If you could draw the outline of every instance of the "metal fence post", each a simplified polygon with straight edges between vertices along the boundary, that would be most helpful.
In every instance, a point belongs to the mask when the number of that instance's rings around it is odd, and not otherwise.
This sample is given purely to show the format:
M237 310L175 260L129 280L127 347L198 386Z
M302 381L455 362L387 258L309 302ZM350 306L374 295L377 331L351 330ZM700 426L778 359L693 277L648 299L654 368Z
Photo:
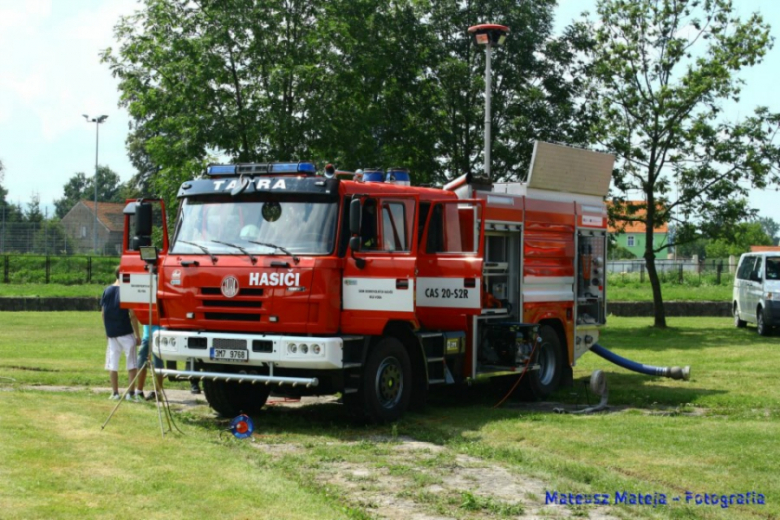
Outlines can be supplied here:
M90 256L88 257L87 258L87 283L91 283L92 277L92 257Z
M716 281L717 285L721 284L722 273L723 269L723 265L722 261L717 265L716 274Z
M678 283L682 284L683 282L683 265L681 262L678 266Z
M645 267L644 265L640 265L640 283L644 283L644 279Z
M50 275L51 267L50 258L47 253L47 255L45 261L45 283L48 284L50 283Z
M4 260L4 283L8 284L10 281L9 273L10 261L9 255L5 255Z

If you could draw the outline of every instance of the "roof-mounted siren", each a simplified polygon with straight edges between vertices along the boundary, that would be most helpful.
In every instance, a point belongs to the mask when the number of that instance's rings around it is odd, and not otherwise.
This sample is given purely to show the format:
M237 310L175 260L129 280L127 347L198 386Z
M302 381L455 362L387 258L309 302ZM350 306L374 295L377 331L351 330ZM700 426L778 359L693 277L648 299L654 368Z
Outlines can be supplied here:
M245 175L249 176L260 175L304 175L311 176L316 174L316 166L311 162L306 162L280 163L248 163L225 165L210 165L207 167L206 174L212 177L224 177Z
M334 166L332 164L328 163L325 167L324 172L324 177L328 179L333 179L336 175L336 170Z
M363 170L362 179L363 182L384 182L384 173L382 169L374 168L367 168Z
M389 168L386 173L385 180L386 183L390 183L398 185L409 186L411 185L410 179L410 175L408 169L404 168Z

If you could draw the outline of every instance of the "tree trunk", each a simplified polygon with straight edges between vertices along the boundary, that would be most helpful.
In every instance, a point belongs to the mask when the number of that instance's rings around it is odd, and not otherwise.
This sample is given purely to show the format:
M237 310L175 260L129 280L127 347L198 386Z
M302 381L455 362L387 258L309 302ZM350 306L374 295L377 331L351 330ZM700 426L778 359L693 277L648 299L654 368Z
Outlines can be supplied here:
M666 328L666 322L660 282L655 264L654 241L654 229L653 225L655 210L653 198L649 197L649 202L647 208L647 217L645 221L645 250L644 257L653 294L654 312L654 326L658 328Z

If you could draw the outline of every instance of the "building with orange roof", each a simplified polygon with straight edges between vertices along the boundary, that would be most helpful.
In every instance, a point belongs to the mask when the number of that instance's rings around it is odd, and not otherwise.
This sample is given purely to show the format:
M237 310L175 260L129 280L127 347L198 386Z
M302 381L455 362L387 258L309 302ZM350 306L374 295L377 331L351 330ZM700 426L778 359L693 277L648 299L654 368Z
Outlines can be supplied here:
M123 203L98 202L97 214L97 244L100 254L113 255L121 254L121 248L124 229ZM90 253L94 251L95 202L87 200L81 200L62 218L61 222L66 232L72 239L79 253Z
M643 257L645 251L646 241L646 237L645 233L646 229L644 222L633 222L618 221L616 227L610 224L607 231L615 237L617 245L630 251L638 258ZM668 242L669 234L668 225L664 223L653 230L653 248L661 247ZM630 216L633 218L644 218L646 214L646 210L642 209L638 209ZM627 201L627 204L639 205L645 203L642 201Z

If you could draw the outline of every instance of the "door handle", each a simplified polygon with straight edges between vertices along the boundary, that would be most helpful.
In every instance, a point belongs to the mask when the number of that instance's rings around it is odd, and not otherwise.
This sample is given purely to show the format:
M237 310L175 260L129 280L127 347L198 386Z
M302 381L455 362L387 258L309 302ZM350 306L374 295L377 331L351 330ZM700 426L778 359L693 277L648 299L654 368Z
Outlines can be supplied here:
M407 279L396 279L396 289L403 290L407 290L409 287L409 280Z

